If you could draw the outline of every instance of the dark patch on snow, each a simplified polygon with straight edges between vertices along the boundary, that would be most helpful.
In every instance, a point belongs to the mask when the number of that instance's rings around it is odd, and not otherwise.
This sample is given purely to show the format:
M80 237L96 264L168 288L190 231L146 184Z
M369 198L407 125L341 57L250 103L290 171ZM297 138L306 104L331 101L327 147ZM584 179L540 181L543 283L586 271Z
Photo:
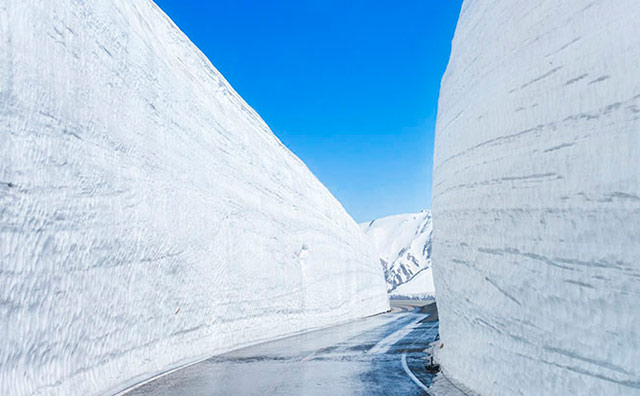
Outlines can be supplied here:
M567 81L565 84L566 85L570 85L579 81L587 77L589 75L587 74L583 74Z
M589 85L595 84L606 80L610 78L610 76L608 75L604 75L590 82L589 81Z

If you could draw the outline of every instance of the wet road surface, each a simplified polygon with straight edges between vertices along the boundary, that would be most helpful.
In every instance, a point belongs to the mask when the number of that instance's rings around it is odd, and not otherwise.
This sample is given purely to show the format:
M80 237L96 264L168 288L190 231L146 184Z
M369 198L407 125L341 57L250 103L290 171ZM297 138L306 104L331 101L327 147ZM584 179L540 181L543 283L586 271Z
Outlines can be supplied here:
M298 396L327 395L333 396L348 395L428 395L427 389L433 379L432 375L426 372L424 350L438 335L438 320L435 302L394 301L392 312L336 326L257 345L219 355L165 375L132 389L127 395L132 396L150 395L185 396L253 396L276 395Z

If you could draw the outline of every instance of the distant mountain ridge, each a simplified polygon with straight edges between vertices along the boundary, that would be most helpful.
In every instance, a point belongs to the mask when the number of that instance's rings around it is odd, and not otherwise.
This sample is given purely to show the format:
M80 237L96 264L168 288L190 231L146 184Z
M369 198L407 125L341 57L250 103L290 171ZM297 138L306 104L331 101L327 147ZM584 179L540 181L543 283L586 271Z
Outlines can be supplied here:
M426 210L419 213L395 215L373 220L367 223L360 224L361 229L368 235L374 245L384 270L389 294L416 295L433 295L435 290L431 273L431 243L433 231L430 211Z

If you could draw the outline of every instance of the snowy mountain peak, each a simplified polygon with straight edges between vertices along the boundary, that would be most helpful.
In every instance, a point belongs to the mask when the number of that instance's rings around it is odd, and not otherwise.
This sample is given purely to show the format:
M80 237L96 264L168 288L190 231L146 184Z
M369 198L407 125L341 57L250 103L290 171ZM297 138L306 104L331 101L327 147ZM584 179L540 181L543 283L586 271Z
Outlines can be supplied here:
M361 229L369 236L373 243L385 272L389 293L394 294L412 295L419 294L426 294L433 295L434 289L431 273L431 242L433 229L430 210L424 210L419 213L395 215L373 220L368 223L360 224Z

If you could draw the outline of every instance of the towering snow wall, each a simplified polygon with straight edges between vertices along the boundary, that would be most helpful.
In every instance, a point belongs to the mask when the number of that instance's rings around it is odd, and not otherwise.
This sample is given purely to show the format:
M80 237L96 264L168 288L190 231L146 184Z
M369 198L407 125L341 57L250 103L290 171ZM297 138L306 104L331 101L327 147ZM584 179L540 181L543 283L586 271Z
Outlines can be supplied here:
M0 395L87 395L112 391L153 374L235 346L384 311L388 306L383 272L364 234L329 192L296 157L283 146L254 111L233 90L213 66L151 1L0 0Z
M443 346L440 356L446 374L484 395L640 395L640 24L640 8L636 1L466 0L463 5L449 66L442 83L435 150L433 212L434 231L433 260Z

